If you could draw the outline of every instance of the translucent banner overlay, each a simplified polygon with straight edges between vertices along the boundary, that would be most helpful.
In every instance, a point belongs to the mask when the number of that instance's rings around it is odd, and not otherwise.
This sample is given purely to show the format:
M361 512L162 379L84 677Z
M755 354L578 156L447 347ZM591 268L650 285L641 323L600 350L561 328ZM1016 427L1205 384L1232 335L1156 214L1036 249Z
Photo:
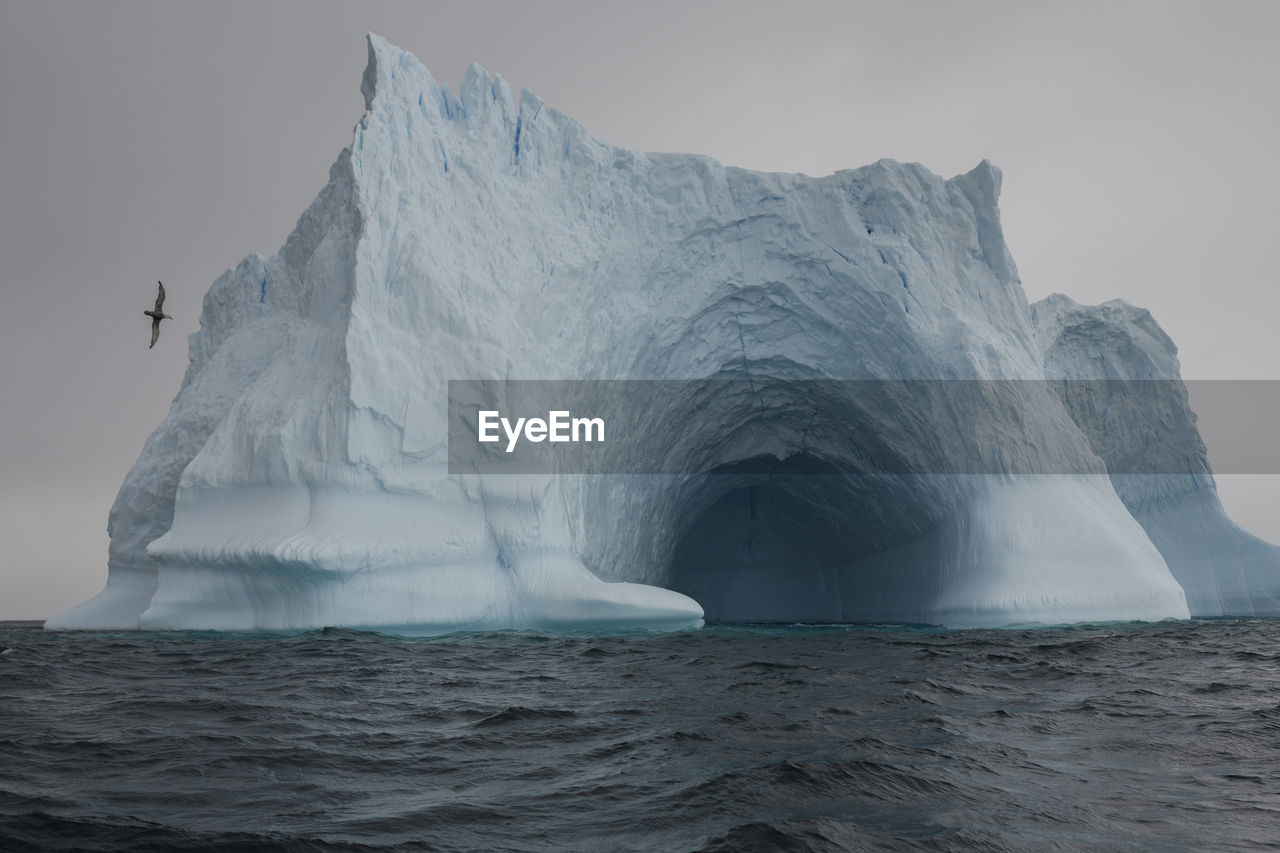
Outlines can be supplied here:
M1188 475L1219 474L1280 474L1276 427L1280 422L1280 380L826 380L710 379L706 380L451 380L448 384L448 465L451 474L843 474L847 475L1038 474Z

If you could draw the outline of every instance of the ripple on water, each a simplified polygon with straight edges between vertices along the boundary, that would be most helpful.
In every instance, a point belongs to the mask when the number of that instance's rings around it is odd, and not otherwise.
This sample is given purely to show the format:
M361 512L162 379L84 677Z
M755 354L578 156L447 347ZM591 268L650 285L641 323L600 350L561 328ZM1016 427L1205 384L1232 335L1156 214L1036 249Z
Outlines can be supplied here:
M0 624L0 849L532 850L1157 849L1254 849L1280 837L1280 764L1274 757L1280 722L1280 623L1268 620L1205 620L1044 630L948 632L935 629L759 626L619 637L559 636L515 632L409 639L339 629L286 637L203 634L43 633L33 624Z

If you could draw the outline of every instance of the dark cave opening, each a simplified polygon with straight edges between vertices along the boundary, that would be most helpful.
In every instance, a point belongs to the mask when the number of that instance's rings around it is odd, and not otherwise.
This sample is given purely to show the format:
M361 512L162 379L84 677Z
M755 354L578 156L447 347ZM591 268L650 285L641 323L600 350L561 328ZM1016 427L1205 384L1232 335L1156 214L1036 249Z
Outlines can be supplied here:
M839 529L828 519L814 515L804 500L787 489L764 482L734 489L693 520L678 543L672 566L671 587L697 600L703 606L707 622L840 622L842 611L838 567L842 562Z
M920 493L907 478L836 473L823 459L800 453L785 460L765 457L720 466L702 478L688 503L687 519L673 549L666 585L697 600L704 607L706 622L789 622L826 623L847 621L851 612L864 610L857 601L882 589L885 582L866 569L865 558L921 535Z

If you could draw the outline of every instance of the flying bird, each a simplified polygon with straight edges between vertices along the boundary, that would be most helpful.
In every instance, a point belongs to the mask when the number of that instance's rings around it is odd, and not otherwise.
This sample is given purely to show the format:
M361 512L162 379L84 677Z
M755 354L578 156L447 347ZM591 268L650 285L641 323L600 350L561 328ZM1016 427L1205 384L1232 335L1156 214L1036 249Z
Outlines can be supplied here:
M150 310L144 311L145 315L152 317L152 329L151 342L149 348L153 348L158 340L160 329L160 324L162 319L173 319L172 315L165 314L162 310L165 297L165 291L162 282L158 282L159 287L154 309Z

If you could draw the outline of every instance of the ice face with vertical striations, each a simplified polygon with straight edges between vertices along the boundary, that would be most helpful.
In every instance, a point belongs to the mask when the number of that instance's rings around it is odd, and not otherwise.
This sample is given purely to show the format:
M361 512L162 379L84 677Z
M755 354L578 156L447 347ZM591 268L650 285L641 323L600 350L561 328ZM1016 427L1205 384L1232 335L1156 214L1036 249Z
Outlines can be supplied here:
M1114 487L1130 513L1141 524L1184 589L1192 616L1280 616L1280 549L1244 531L1228 518L1218 495L1205 447L1181 379L1176 347L1148 311L1116 299L1098 306L1084 306L1056 293L1032 306L1032 314L1044 351L1046 377L1051 380L1103 380L1051 385L1064 390L1063 401L1109 469ZM1125 470L1124 460L1138 454L1164 456L1164 464L1147 464L1147 468L1187 473L1115 473ZM1162 393L1173 379L1174 395Z
M859 455L840 430L898 441L918 427L898 409L836 390L829 399L714 400L689 408L676 399L650 413L657 430L678 430L679 473L661 476L450 473L447 440L449 379L737 380L1044 379L1047 356L998 223L999 172L987 162L950 181L893 160L824 177L743 171L700 156L632 153L604 142L540 100L473 65L456 94L438 84L414 57L371 35L363 88L367 109L324 188L275 257L249 256L209 288L182 389L123 484L110 516L110 576L102 595L49 621L54 628L296 630L331 625L428 632L464 629L669 629L725 621L901 621L966 626L1188 616L1186 581L1160 538L1126 509L1088 435L1046 384L1020 415L992 414L979 430L943 410L942 424L984 458L1005 460L1036 452L1076 475L855 475ZM805 475L772 476L743 437L764 435L778 464L807 465Z

